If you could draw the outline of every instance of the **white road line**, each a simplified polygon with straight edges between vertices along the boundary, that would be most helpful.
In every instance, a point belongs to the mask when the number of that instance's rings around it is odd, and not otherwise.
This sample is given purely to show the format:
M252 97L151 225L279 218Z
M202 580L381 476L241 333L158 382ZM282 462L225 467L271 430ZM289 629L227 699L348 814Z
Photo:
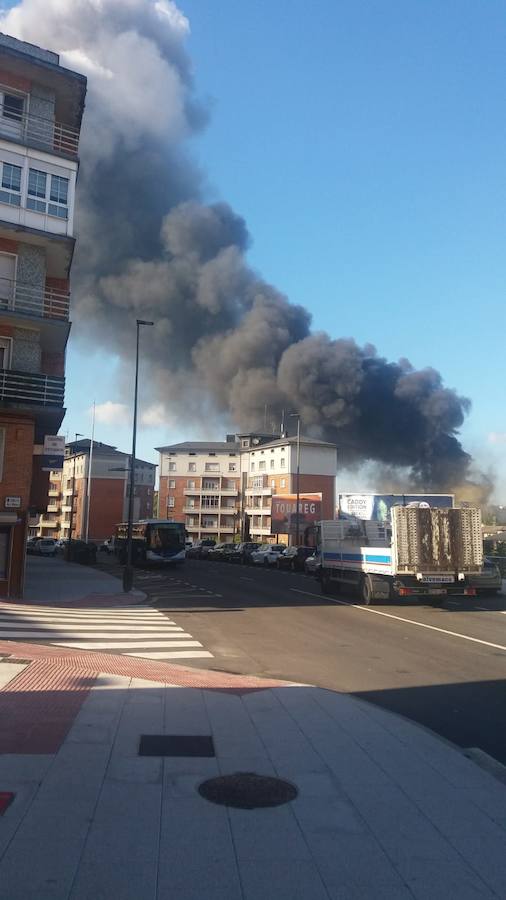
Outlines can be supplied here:
M135 653L126 653L125 656L130 656L151 659L158 659L162 660L175 659L185 659L208 658L212 658L213 654L207 651L176 651L172 652Z
M46 618L62 617L77 620L82 620L100 618L112 618L122 621L145 621L150 618L155 619L159 618L159 614L157 610L147 610L143 613L138 612L134 615L127 615L109 610L105 611L99 610L84 614L67 611L51 610L28 611L22 610L6 610L0 608L0 615L5 616L27 617L31 618L35 617Z
M71 648L100 650L103 649L119 651L126 649L132 649L136 648L149 650L149 648L198 647L204 646L200 642L192 640L186 641L186 640L167 642L162 639L155 641L127 641L115 643L107 642L92 642L62 641L52 642L57 646L63 646Z
M451 636L493 648L506 651L506 646L490 642L467 635L440 628L435 626L387 613L373 609L369 606L362 606L342 601L331 597L291 588L293 592L323 599L331 600L331 602L353 608L359 611L381 616L431 630Z
M53 643L58 640L67 639L97 639L106 640L109 638L111 642L115 642L125 639L131 639L136 633L135 631L123 632L124 633L95 632L91 633L78 630L67 630L63 632L48 630L41 631L8 631L0 630L0 639L44 639L49 642ZM186 632L171 633L167 633L161 629L153 632L146 632L146 638L151 639L159 635L161 640L170 640L185 637L194 637ZM143 631L136 634L145 633Z

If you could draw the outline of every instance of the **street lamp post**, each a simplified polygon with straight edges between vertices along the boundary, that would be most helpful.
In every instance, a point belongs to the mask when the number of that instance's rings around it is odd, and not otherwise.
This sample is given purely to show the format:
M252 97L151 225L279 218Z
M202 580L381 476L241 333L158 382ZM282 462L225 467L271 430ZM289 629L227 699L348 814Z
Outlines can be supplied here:
M67 547L67 561L71 561L72 530L73 528L73 519L74 509L75 493L76 471L76 457L77 453L74 453L72 487L71 504L69 528L69 535ZM84 436L80 433L75 433L75 442L77 442L78 438Z
M292 413L291 416L297 418L297 433L296 478L296 546L299 546L300 538L299 515L300 493L300 413Z
M123 588L125 592L129 592L133 587L132 544L133 512L134 502L135 470L136 444L137 420L138 390L139 356L139 338L140 326L153 326L154 322L136 319L136 360L135 373L134 396L133 426L132 437L132 452L130 462L128 509L127 536L126 561L123 572Z

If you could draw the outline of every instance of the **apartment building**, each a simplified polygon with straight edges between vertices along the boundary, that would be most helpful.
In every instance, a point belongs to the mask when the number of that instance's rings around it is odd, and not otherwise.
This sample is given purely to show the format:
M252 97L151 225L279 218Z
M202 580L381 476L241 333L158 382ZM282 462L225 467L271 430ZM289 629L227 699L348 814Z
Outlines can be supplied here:
M297 438L249 433L228 435L225 442L185 442L158 448L160 458L159 514L178 521L184 521L191 540L208 537L217 540L232 540L240 535L263 542L293 539L293 535L274 534L271 518L273 496L295 494L297 487ZM301 494L321 494L321 517L334 519L337 458L335 445L301 436L299 489Z
M47 513L43 515L32 533L39 536L68 539L72 520L72 538L88 539L99 543L112 535L116 524L127 519L128 511L130 455L117 450L114 446L95 441L91 453L91 440L83 439L67 444L62 472L51 472L49 484ZM156 464L137 459L135 465L134 504L134 519L152 518ZM88 504L89 508L89 527L88 522Z
M65 352L69 331L69 277L75 242L74 233L75 190L78 168L78 144L86 90L86 78L59 65L59 55L0 33L0 596L22 596L27 518L46 511L49 473L45 471L42 454L45 435L57 435L64 415Z
M159 517L185 522L190 541L207 537L217 540L231 540L240 530L240 486L241 464L240 444L236 440L235 435L228 435L225 442L185 442L157 449L160 455Z

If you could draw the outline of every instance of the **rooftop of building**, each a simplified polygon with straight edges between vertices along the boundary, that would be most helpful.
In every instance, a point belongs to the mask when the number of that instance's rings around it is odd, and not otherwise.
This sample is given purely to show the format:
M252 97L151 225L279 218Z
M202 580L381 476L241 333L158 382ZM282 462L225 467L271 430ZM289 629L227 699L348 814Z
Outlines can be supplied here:
M8 66L8 70L17 76L28 79L55 92L56 98L56 106L55 113L58 120L79 129L83 115L87 81L87 76L61 66L59 54L13 37L0 31L0 56L2 60L2 68Z
M93 441L93 454L102 457L120 458L125 460L130 458L130 454L119 450L114 446L97 441ZM66 443L65 452L66 459L75 456L90 453L92 440L88 438ZM157 464L136 457L136 464L140 464L156 468Z
M213 441L187 441L155 448L159 453L170 452L181 452L186 453L197 452L237 452L242 450L241 438L252 437L250 446L242 451L249 452L257 450L297 443L297 435L281 437L273 439L273 435L245 432L236 435L237 440L228 440L219 442ZM307 436L300 436L300 445L315 446L337 449L335 444Z

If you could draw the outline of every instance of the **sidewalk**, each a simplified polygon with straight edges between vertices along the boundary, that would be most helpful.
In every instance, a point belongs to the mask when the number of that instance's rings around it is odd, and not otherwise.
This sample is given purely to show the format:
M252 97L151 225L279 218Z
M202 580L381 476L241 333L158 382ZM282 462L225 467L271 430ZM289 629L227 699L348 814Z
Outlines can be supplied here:
M506 787L445 742L405 720L348 696L306 686L203 671L150 661L25 644L2 643L0 673L0 723L10 722L0 733L0 791L16 795L0 819L0 900L245 900L453 900L506 897ZM284 805L257 810L214 805L199 794L198 785L212 776L246 772L286 779L297 788L298 796ZM212 737L211 756L195 756L189 743L179 756L138 755L141 735Z
M20 602L30 605L73 606L97 606L105 602L108 606L138 604L146 598L142 591L132 591L127 594L123 593L122 585L120 580L93 567L66 562L60 557L51 558L27 556L24 599Z

